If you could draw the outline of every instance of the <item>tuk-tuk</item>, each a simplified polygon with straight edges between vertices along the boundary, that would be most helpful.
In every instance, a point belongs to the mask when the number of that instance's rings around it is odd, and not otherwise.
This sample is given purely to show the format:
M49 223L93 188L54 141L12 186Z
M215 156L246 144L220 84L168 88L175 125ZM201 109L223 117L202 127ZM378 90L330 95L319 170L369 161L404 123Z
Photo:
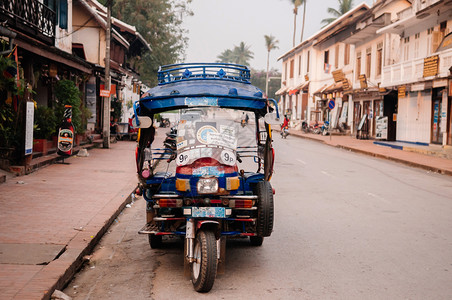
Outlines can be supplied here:
M273 231L274 213L274 191L269 181L273 173L274 151L272 147L272 133L270 124L279 124L279 116L275 100L265 98L261 90L250 84L250 70L242 65L209 63L201 64L192 63L161 66L158 72L158 85L148 91L134 105L135 114L134 125L140 128L137 143L136 158L139 187L138 191L146 201L146 225L138 232L148 235L151 248L162 247L163 237L179 236L184 239L185 275L190 276L196 292L207 292L211 290L217 273L224 273L226 238L249 238L251 245L261 246L265 237L269 237ZM155 132L154 121L156 114L171 113L176 121L162 145L153 145ZM240 126L243 113L250 116L247 126Z

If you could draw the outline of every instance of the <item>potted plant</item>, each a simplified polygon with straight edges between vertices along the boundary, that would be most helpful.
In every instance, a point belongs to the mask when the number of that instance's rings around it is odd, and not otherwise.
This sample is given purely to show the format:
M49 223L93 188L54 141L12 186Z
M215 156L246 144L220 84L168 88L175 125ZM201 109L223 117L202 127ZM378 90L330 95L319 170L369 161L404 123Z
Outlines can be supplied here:
M43 155L47 154L49 148L51 148L54 142L49 140L56 131L57 121L54 112L52 108L42 106L38 106L35 111L34 120L35 125L34 134L34 142L33 147L34 151L43 153Z

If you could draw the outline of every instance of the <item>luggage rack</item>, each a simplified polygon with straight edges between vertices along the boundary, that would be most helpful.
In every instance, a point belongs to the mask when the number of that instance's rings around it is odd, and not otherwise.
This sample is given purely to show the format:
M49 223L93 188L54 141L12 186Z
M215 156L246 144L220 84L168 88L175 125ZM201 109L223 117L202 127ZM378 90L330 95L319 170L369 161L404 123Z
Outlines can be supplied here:
M176 82L192 80L221 80L232 81L250 84L250 70L246 67L241 65L222 63L184 63L182 64L177 64L162 66L158 72L158 81L160 85Z

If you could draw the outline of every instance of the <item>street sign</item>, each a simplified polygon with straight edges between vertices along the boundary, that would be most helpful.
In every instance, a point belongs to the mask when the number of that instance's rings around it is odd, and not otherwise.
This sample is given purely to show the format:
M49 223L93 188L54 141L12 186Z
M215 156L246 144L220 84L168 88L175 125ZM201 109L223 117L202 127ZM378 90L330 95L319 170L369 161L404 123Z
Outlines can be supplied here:
M335 105L335 101L332 99L328 102L328 106L330 110L334 109Z
M105 90L101 89L100 92L100 96L103 97L108 97L110 96L110 92L109 90Z

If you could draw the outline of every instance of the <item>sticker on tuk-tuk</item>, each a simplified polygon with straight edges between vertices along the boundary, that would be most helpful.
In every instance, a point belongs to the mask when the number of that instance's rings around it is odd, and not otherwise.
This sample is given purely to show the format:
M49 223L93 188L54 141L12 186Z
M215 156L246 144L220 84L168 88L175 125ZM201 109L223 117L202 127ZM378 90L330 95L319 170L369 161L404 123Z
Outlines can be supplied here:
M223 150L221 154L221 159L223 163L224 164L232 166L234 165L236 160L235 156L233 152L228 150Z
M178 143L177 144L177 148L178 150L187 146L188 142L185 140L183 141L182 141Z
M213 126L209 125L205 125L200 128L199 129L197 132L197 139L200 143L204 144L208 144L208 136L212 133L218 133L217 129Z
M237 140L235 136L227 135L228 134L216 133L210 132L207 137L207 144L211 145L215 145L224 147L233 148L235 149L236 147Z
M235 136L236 134L235 128L230 126L222 125L220 125L220 133L223 134L231 136Z
M216 176L218 177L224 175L224 171L218 169L218 167L214 166L206 166L208 167L203 167L197 168L193 170L193 175L200 176Z
M185 100L185 105L189 106L218 106L218 98L214 97L186 97Z

